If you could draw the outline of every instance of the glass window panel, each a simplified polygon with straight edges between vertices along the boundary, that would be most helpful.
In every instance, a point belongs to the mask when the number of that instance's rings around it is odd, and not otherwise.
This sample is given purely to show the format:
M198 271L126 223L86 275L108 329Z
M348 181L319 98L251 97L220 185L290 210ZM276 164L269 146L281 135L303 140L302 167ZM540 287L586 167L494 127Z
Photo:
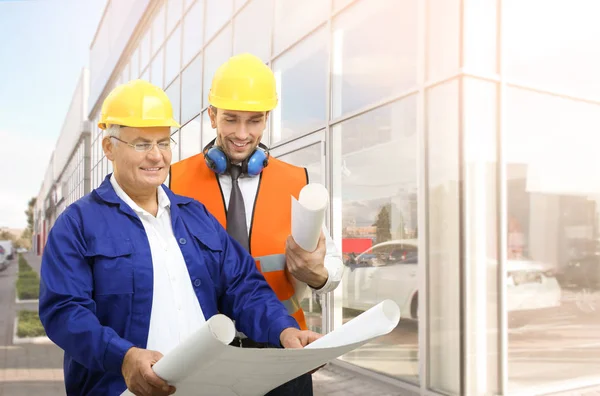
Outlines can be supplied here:
M183 127L182 126L180 140L181 138L180 149L180 159L182 160L197 154L201 152L201 124L200 117L198 116Z
M151 83L163 89L164 67L164 49L161 49L154 58L152 62L151 71Z
M219 67L231 57L232 32L231 25L229 25L205 48L205 55L203 85L203 105L204 107L208 106L208 92L209 92L214 74Z
M235 8L236 11L240 9L244 4L248 2L248 0L234 0L234 4Z
M471 74L481 73L484 74L498 73L497 50L497 14L498 10L497 3L474 0L465 0L463 3L464 10L463 15L463 31L464 43L463 50L464 54L463 58L463 68L468 69Z
M428 156L431 160L427 163L428 177L427 193L428 197L428 243L427 262L429 266L427 273L428 294L429 334L428 341L430 381L429 386L435 390L450 394L460 394L461 329L460 324L460 261L460 213L459 190L460 175L459 160L459 148L460 136L459 132L458 81L453 80L430 89L427 94L427 128Z
M343 259L346 266L341 287L343 323L386 299L394 300L401 307L402 319L396 329L389 334L345 355L341 359L367 369L372 370L413 382L418 382L419 365L418 346L418 264L417 171L416 97L412 96L369 112L334 126L332 132L334 173L334 200L341 199L341 219L335 219L341 232Z
M568 1L560 0L549 2L538 0L520 1L508 0L503 2L503 27L504 69L508 78L514 81L543 89L596 100L600 99L600 57L597 52L600 45L600 26L597 22L598 2L591 0ZM538 18L541 9L544 13L544 18ZM535 21L535 28L532 28L532 21Z
M301 1L293 0L275 0L275 18L273 44L274 46L273 51L274 55L279 53L316 27L327 19L329 2L321 0L305 0Z
M142 74L140 77L140 79L147 81L150 81L149 77L150 67L148 67Z
M498 172L497 155L497 84L479 79L464 77L462 91L463 169L463 218L462 222L464 247L462 256L467 270L465 274L467 279L464 283L466 311L464 335L470 352L465 356L465 365L471 369L471 379L463 389L463 394L482 393L476 390L487 386L485 393L497 395L505 393L500 390L499 372L501 351L498 333L499 318L501 314L499 303L498 228L497 176ZM430 157L432 161L436 161L436 157ZM431 296L436 291L430 291Z
M181 106L180 105L181 101L180 96L181 89L180 88L180 78L177 78L165 91L169 98L171 102L173 110L173 114L176 121L180 122L180 110Z
M177 144L173 150L172 151L172 158L171 163L174 163L179 161L180 157L180 151L181 147L180 140L180 135L179 131L177 131L171 136L172 138Z
M202 96L202 56L201 54L192 61L182 73L182 111L181 118L183 123L184 123L199 114L202 108L201 100Z
M141 69L144 69L148 64L150 60L150 31L147 31L142 39L140 43L140 65Z
M182 12L183 0L167 0L167 21L166 25L167 31L167 35L172 31L181 18Z
M163 43L165 39L165 6L161 5L159 10L156 15L152 25L152 54L155 54Z
M208 116L208 111L205 110L202 114L202 147L205 147L211 140L215 139L217 135L216 133L216 129L213 129L211 124L209 114Z
M203 46L203 1L197 1L190 9L184 18L183 35L183 56L182 60L184 66L198 53L199 53Z
M460 16L461 0L428 0L429 2L427 9L428 26L427 39L427 52L426 79L429 81L438 81L451 77L459 72L460 38Z
M121 74L121 82L122 84L128 82L130 79L130 65L129 63L124 66L124 67Z
M272 19L271 17L273 0L253 0L234 18L234 34L233 53L238 54L248 52L259 57L266 63L269 59L269 52L270 34Z
M225 23L229 21L232 15L233 7L232 0L206 0L207 5L206 10L207 14L205 36L208 42Z
M279 159L294 165L306 168L309 174L309 181L324 184L324 176L322 173L322 159L324 159L321 152L321 143L317 143L303 148L299 150L280 156ZM300 301L300 305L305 314L306 321L309 329L318 332L322 332L322 299L316 293L306 291L304 298Z
M333 0L333 6L334 12L339 10L346 6L347 5L353 2L353 0Z
M374 0L369 2L362 1L351 7L336 17L333 24L332 85L332 117L335 118L381 100L392 95L401 93L416 86L417 36L417 0Z
M165 73L165 84L169 84L175 77L179 72L181 68L180 60L181 56L181 31L179 26L173 33L169 39L166 46Z
M274 62L273 67L277 84L279 103L272 113L272 134L271 140L272 144L300 133L313 131L322 127L326 118L326 100L327 70L328 59L326 43L327 39L327 33L324 28L319 30L278 59Z
M597 153L600 142L600 105L513 88L506 88L505 130L507 259L506 304L508 323L508 392L515 394L547 393L533 390L542 387L549 390L600 381L600 346L596 329L600 322L600 177L600 158ZM565 8L566 15L570 15L570 10Z
M183 0L184 7L184 11L188 9L191 5L203 1L201 0L196 1L194 0Z

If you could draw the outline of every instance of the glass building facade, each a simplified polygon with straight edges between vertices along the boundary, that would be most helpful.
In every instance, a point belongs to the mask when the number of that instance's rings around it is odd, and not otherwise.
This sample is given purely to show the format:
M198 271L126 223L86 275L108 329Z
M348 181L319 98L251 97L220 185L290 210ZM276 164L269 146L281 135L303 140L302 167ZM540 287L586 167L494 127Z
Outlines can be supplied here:
M334 363L419 394L483 395L542 394L600 384L600 345L596 335L600 320L600 184L594 183L600 124L600 25L595 22L595 0L284 0L109 0L91 49L89 107L90 131L89 168L90 188L96 188L113 169L101 151L102 131L97 128L101 101L115 85L140 77L166 89L182 127L173 136L177 143L174 162L196 154L216 135L207 118L207 95L215 69L232 55L250 51L265 61L276 74L280 103L272 113L263 140L274 156L307 168L311 181L323 183L331 193L326 223L345 261L345 275L338 289L325 297L306 296L302 303L312 329L329 332L384 299L392 299L401 307L402 319L395 331L342 357Z

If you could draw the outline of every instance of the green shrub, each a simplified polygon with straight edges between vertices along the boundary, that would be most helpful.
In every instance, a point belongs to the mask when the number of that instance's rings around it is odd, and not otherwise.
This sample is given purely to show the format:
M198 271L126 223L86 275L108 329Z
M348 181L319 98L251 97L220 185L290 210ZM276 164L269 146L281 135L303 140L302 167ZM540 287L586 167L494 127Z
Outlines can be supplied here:
M39 299L39 282L40 284L39 276L27 262L22 255L19 258L19 271L16 285L17 295L20 300L33 299Z
M18 311L17 337L32 337L45 336L46 334L38 315L36 311Z

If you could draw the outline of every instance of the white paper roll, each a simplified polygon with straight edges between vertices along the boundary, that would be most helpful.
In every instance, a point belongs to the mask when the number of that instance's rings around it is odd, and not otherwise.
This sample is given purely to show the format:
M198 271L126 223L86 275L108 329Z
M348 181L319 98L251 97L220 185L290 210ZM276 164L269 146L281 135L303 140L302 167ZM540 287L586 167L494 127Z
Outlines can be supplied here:
M303 188L300 192L298 201L292 196L292 236L297 244L303 249L309 252L313 252L316 249L321 231L328 202L328 191L323 185L316 183L310 183Z
M222 314L218 314L211 317L201 329L193 334L186 342L181 343L156 363L153 367L156 374L162 378L167 378L173 383L182 380L186 374L182 367L199 367L202 363L202 359L198 360L198 356L217 356L223 351L223 347L230 344L235 336L235 327L231 319ZM209 360L204 362L208 364Z

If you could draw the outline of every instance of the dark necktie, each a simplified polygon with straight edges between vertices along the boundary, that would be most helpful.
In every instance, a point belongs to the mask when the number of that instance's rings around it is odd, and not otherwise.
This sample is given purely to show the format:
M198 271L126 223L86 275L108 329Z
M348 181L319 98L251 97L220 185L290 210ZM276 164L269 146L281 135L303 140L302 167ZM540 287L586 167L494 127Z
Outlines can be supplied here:
M238 181L241 171L241 166L230 165L230 173L232 181L232 186L227 213L226 228L228 234L241 244L249 252L248 234L245 209L244 203L241 191L239 187Z

